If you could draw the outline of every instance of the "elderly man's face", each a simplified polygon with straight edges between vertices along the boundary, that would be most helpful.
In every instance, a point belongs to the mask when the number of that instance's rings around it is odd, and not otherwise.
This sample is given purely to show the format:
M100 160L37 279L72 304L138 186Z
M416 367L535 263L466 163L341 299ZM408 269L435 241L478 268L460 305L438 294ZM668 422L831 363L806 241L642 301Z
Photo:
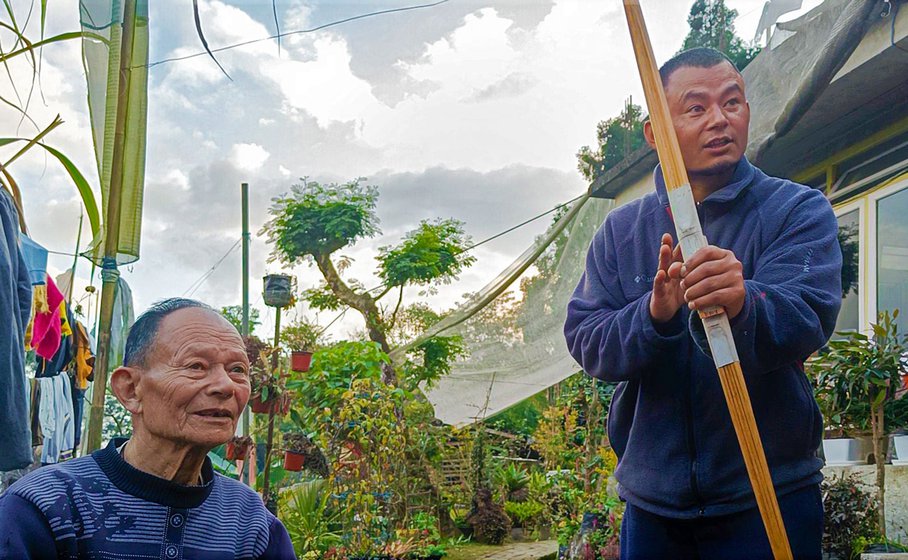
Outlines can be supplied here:
M685 67L678 68L670 75L665 91L675 130L677 134L686 168L690 175L716 175L726 172L734 167L743 155L748 141L749 107L746 101L743 78L730 64L723 62L709 68Z
M244 344L236 329L214 311L198 308L188 308L176 311L166 316L159 325L157 336L136 387L136 396L140 403L142 427L157 437L188 445L214 447L228 441L234 434L240 414L246 405L250 395L249 364Z

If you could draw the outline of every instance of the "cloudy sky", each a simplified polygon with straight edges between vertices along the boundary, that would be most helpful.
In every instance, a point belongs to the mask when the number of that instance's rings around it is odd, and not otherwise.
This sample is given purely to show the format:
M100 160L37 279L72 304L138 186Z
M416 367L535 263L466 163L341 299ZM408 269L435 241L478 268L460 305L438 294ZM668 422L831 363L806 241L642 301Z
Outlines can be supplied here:
M577 148L594 142L596 122L617 115L628 95L643 101L619 0L451 0L438 6L355 21L316 32L285 37L280 45L269 39L217 55L232 82L206 56L156 65L150 69L144 232L141 260L122 271L134 292L137 312L160 298L185 294L230 248L240 236L240 182L251 184L251 221L254 235L266 219L269 201L305 175L318 181L343 181L361 176L381 189L378 210L383 235L343 252L355 262L347 274L371 286L376 246L392 244L423 219L449 216L463 221L476 242L582 194L586 186L574 168ZM78 41L44 48L40 77L30 101L29 114L42 128L58 113L66 121L47 140L70 156L95 186L97 182ZM14 164L33 237L51 251L73 251L81 200L57 163L35 152ZM200 0L201 20L212 48L273 35L275 30L270 0ZM463 293L479 289L522 252L547 225L546 218L475 250L479 262L431 300L438 309L452 305ZM189 0L150 1L151 62L200 52ZM281 31L301 30L363 13L418 4L418 0L276 0ZM678 49L687 30L686 16L692 1L652 0L643 4L658 61L664 61ZM192 295L216 306L241 303L239 250L229 255ZM263 238L253 235L251 275L252 303L264 311L259 294L263 273L279 271L279 265L266 262L269 250ZM78 29L77 1L51 3L47 34ZM752 38L765 0L726 0L740 15L736 29L746 39ZM4 135L32 136L36 128L4 107L0 111ZM29 70L20 64L10 70L23 99L28 95ZM292 270L303 288L316 285L318 271L302 266ZM56 254L49 263L55 273L72 265L72 258ZM350 313L336 327L335 336L358 326ZM77 271L84 287L92 271L84 260ZM0 81L3 96L14 95L7 79Z

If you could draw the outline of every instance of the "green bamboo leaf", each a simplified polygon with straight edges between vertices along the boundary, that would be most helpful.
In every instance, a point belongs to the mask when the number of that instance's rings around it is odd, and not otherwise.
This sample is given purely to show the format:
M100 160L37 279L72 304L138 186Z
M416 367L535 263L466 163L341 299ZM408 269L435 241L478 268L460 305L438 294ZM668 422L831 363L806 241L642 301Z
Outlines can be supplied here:
M34 50L46 45L68 40L81 38L83 35L81 31L77 32L69 32L56 35L39 41L14 51L0 55L0 62L5 62L14 57L24 53L30 53L33 55Z
M96 237L100 234L101 224L100 215L96 201L91 187L82 174L69 158L54 148L42 143L38 143L56 158L64 166L80 193L89 221L93 236Z

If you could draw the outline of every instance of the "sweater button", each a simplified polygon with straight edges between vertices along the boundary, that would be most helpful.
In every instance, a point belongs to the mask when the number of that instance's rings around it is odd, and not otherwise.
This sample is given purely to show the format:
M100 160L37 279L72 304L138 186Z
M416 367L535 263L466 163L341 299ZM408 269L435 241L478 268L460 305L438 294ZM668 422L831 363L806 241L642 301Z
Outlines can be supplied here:
M172 545L171 545L166 548L166 549L165 553L168 558L176 558L178 553L178 550L176 546Z
M170 522L173 527L180 527L183 523L183 516L179 514L174 514L171 518Z

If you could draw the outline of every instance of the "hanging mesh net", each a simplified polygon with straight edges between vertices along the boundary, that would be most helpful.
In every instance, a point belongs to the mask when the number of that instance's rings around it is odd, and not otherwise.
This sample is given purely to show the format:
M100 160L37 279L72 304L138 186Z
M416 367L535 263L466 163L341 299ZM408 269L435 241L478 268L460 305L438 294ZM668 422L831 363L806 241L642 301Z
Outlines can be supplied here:
M438 418L448 424L463 426L488 417L558 383L580 369L567 350L563 334L567 303L584 269L587 249L593 236L613 206L613 200L591 199L586 195L579 199L529 248L512 264L487 285L415 341L395 352L404 352L429 337L459 335L467 345L468 354L452 366L451 372L425 391Z

